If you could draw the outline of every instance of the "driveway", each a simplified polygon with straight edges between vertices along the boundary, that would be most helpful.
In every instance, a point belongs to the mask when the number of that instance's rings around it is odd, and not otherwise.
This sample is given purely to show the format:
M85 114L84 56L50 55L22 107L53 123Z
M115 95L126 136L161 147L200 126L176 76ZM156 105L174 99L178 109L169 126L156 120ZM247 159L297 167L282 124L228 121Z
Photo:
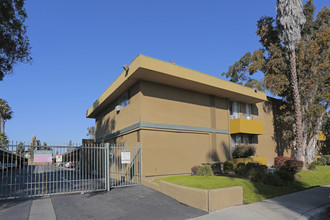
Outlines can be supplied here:
M9 201L10 205L6 205L6 201L0 202L0 219L39 219L42 217L35 214L41 206L36 204L50 204L49 207L44 207L40 212L51 209L45 213L51 216L55 213L57 220L72 219L137 219L188 219L208 214L206 212L187 206L159 192L144 186L133 186L135 187L118 188L114 189L109 192L103 192L82 194L74 195L56 196L44 199L15 201ZM46 215L44 218L50 219ZM32 212L34 213L32 217Z

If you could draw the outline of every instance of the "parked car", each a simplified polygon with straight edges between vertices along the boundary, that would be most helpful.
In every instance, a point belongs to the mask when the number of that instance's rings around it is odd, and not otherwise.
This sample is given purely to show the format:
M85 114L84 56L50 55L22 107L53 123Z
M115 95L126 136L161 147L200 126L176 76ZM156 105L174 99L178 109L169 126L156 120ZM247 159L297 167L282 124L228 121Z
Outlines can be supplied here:
M74 167L74 163L72 162L67 162L65 165L66 168L73 168Z

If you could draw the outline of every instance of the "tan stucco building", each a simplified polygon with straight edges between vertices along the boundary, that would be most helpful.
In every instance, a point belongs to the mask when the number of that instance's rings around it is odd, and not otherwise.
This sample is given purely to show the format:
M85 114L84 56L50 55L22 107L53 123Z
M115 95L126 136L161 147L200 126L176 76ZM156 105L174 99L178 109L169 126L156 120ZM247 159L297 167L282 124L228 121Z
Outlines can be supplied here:
M257 156L263 156L267 158L267 163L271 165L275 156L289 153L284 149L279 149L274 131L272 106L265 93L233 83L167 62L144 56L139 54L132 62L94 103L87 111L87 118L96 118L96 143L106 142L124 144L141 144L143 153L142 162L143 176L178 174L189 173L192 166L204 163L219 161L223 162L231 158L231 152L235 144L242 143L256 144Z

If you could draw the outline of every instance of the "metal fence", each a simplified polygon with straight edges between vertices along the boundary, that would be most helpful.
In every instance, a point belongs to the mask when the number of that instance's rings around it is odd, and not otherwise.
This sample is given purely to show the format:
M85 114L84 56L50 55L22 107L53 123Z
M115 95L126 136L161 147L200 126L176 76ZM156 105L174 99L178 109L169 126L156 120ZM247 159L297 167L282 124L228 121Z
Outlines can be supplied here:
M142 180L142 149L140 145L109 145L110 158L109 162L110 162L109 170L110 178L109 182L110 188L122 187L129 186L137 185L141 184Z
M4 146L0 146L0 199L10 199L74 193L102 191L117 187L130 186L141 184L142 180L142 169L141 164L142 160L142 151L141 146L115 145L106 144L92 145L68 145L34 146L21 143L11 144Z

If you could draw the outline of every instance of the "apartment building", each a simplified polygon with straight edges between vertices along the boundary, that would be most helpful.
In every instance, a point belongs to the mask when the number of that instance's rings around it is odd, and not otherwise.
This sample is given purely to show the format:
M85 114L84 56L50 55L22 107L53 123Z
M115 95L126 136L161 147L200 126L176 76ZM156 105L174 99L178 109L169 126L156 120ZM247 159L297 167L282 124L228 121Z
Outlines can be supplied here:
M254 144L257 150L256 154L267 158L267 164L271 165L275 156L289 154L287 147L280 143L274 129L272 105L265 93L190 69L142 55L138 55L125 69L118 77L94 103L87 111L87 118L95 118L96 132L96 142L100 143L105 142L121 144L142 144L142 167L144 176L180 174L190 173L191 166L214 162L222 162L231 159L231 153L235 145L242 143Z

